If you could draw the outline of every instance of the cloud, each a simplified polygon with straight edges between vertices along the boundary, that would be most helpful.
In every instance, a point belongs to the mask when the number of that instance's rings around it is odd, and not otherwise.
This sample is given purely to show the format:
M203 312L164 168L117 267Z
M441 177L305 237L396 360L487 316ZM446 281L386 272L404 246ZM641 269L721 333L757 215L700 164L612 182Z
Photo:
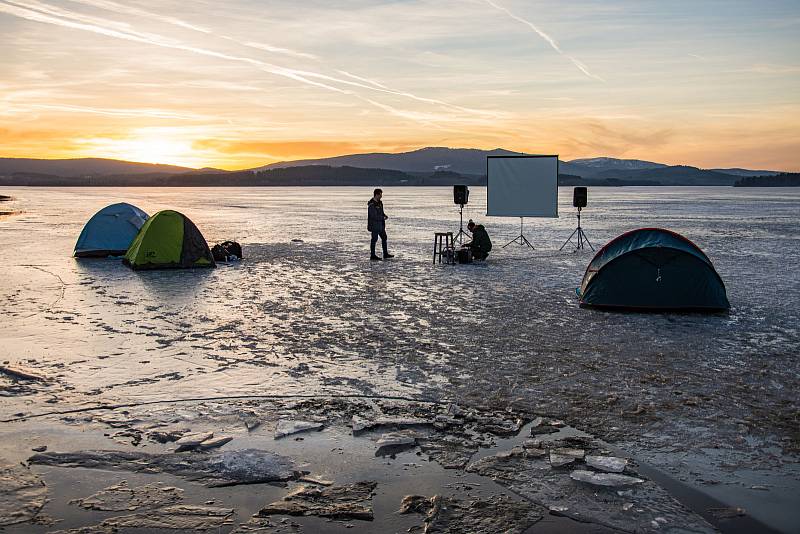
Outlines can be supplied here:
M441 100L419 96L409 92L389 89L371 82L367 83L353 79L344 79L312 71L283 67L248 57L234 55L194 46L155 34L142 32L130 29L128 25L67 11L35 0L0 1L0 11L25 19L99 34L115 38L183 51L223 60L247 64L262 71L341 94L354 96L377 107L388 111L392 107L361 97L349 88L358 88L405 98L476 116L497 117L497 112L473 109L455 105ZM414 114L407 114L407 118L413 118ZM336 87L342 84L348 88Z
M376 86L387 90L387 87L379 82L358 76L350 73L346 71L337 70L338 73L345 76Z
M483 0L490 6L506 14L511 18L529 27L544 40L549 44L551 48L568 59L585 75L590 78L600 81L605 81L603 78L590 72L587 66L579 60L563 51L554 39L531 22L523 18L518 16L506 8L497 4L491 0Z
M312 59L318 59L318 57L312 54L302 52L298 52L287 48L273 46L268 44L255 42L244 42L234 39L226 37L226 38L248 47L286 55L299 58Z
M294 158L323 157L363 151L363 146L353 142L325 141L248 141L232 140L204 139L193 142L193 148L201 150L212 150L225 154L252 154L277 158L296 157Z
M141 108L131 109L112 108L114 109L71 105L65 104L23 104L15 106L15 110L19 112L29 111L31 109L45 109L58 112L77 113L87 113L110 116L141 117L147 117L168 119L175 120L194 120L207 121L209 117L187 113L179 113L165 110Z

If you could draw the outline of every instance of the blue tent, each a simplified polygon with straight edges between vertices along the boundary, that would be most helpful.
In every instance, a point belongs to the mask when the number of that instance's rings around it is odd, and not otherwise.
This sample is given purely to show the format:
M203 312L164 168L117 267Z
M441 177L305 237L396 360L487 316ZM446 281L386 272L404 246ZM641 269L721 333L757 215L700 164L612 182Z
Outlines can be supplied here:
M694 310L717 311L727 310L730 306L723 281L704 252L688 239L672 231L656 228L644 228L622 234L608 243L598 251L588 266L578 293L581 306L608 308L622 308L656 310Z
M148 218L147 214L135 206L125 203L117 203L106 207L99 211L87 222L82 231L75 246L74 257L100 257L124 255L140 229Z

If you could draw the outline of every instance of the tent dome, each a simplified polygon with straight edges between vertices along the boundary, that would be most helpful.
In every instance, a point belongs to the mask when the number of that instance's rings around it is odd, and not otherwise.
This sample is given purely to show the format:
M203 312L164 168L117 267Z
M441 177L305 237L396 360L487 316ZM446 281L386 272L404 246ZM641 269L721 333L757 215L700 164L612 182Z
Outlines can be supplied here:
M608 308L623 308L657 310L697 310L716 311L727 310L730 306L723 281L704 252L688 239L672 231L655 228L644 228L625 233L612 240L597 252L587 268L579 290L581 306Z
M142 227L125 255L123 262L134 270L143 269L156 269L210 267L216 266L210 250L205 239L191 220L179 212L171 210L163 210L152 216Z
M77 257L105 257L110 255L117 256L124 255L140 229L148 218L146 213L133 205L126 203L118 203L107 206L96 213L85 225L76 243L73 255Z

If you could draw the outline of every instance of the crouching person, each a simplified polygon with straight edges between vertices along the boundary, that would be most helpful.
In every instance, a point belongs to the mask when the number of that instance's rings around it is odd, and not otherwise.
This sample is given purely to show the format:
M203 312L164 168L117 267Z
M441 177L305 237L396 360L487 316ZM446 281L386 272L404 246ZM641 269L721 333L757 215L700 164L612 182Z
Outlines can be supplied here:
M474 260L485 260L488 256L492 248L492 244L488 234L483 225L476 225L471 219L467 226L468 230L472 233L473 240L465 245L470 248L472 252L472 256Z

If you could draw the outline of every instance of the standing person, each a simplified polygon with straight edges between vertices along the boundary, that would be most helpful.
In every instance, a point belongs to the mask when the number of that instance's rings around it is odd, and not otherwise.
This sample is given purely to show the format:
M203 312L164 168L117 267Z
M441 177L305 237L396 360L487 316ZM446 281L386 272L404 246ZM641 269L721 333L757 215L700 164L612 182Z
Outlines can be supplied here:
M463 246L471 248L473 257L476 260L485 260L492 248L492 244L488 234L483 225L477 225L470 219L467 226L473 237L472 241Z
M371 243L370 245L371 255L370 259L374 261L381 261L380 260L394 257L394 255L388 253L387 244L387 235L385 231L385 221L389 218L384 212L382 201L382 190L378 188L373 191L373 197L368 203L368 229L371 233ZM375 252L375 247L379 236L382 240L383 258L377 256Z

